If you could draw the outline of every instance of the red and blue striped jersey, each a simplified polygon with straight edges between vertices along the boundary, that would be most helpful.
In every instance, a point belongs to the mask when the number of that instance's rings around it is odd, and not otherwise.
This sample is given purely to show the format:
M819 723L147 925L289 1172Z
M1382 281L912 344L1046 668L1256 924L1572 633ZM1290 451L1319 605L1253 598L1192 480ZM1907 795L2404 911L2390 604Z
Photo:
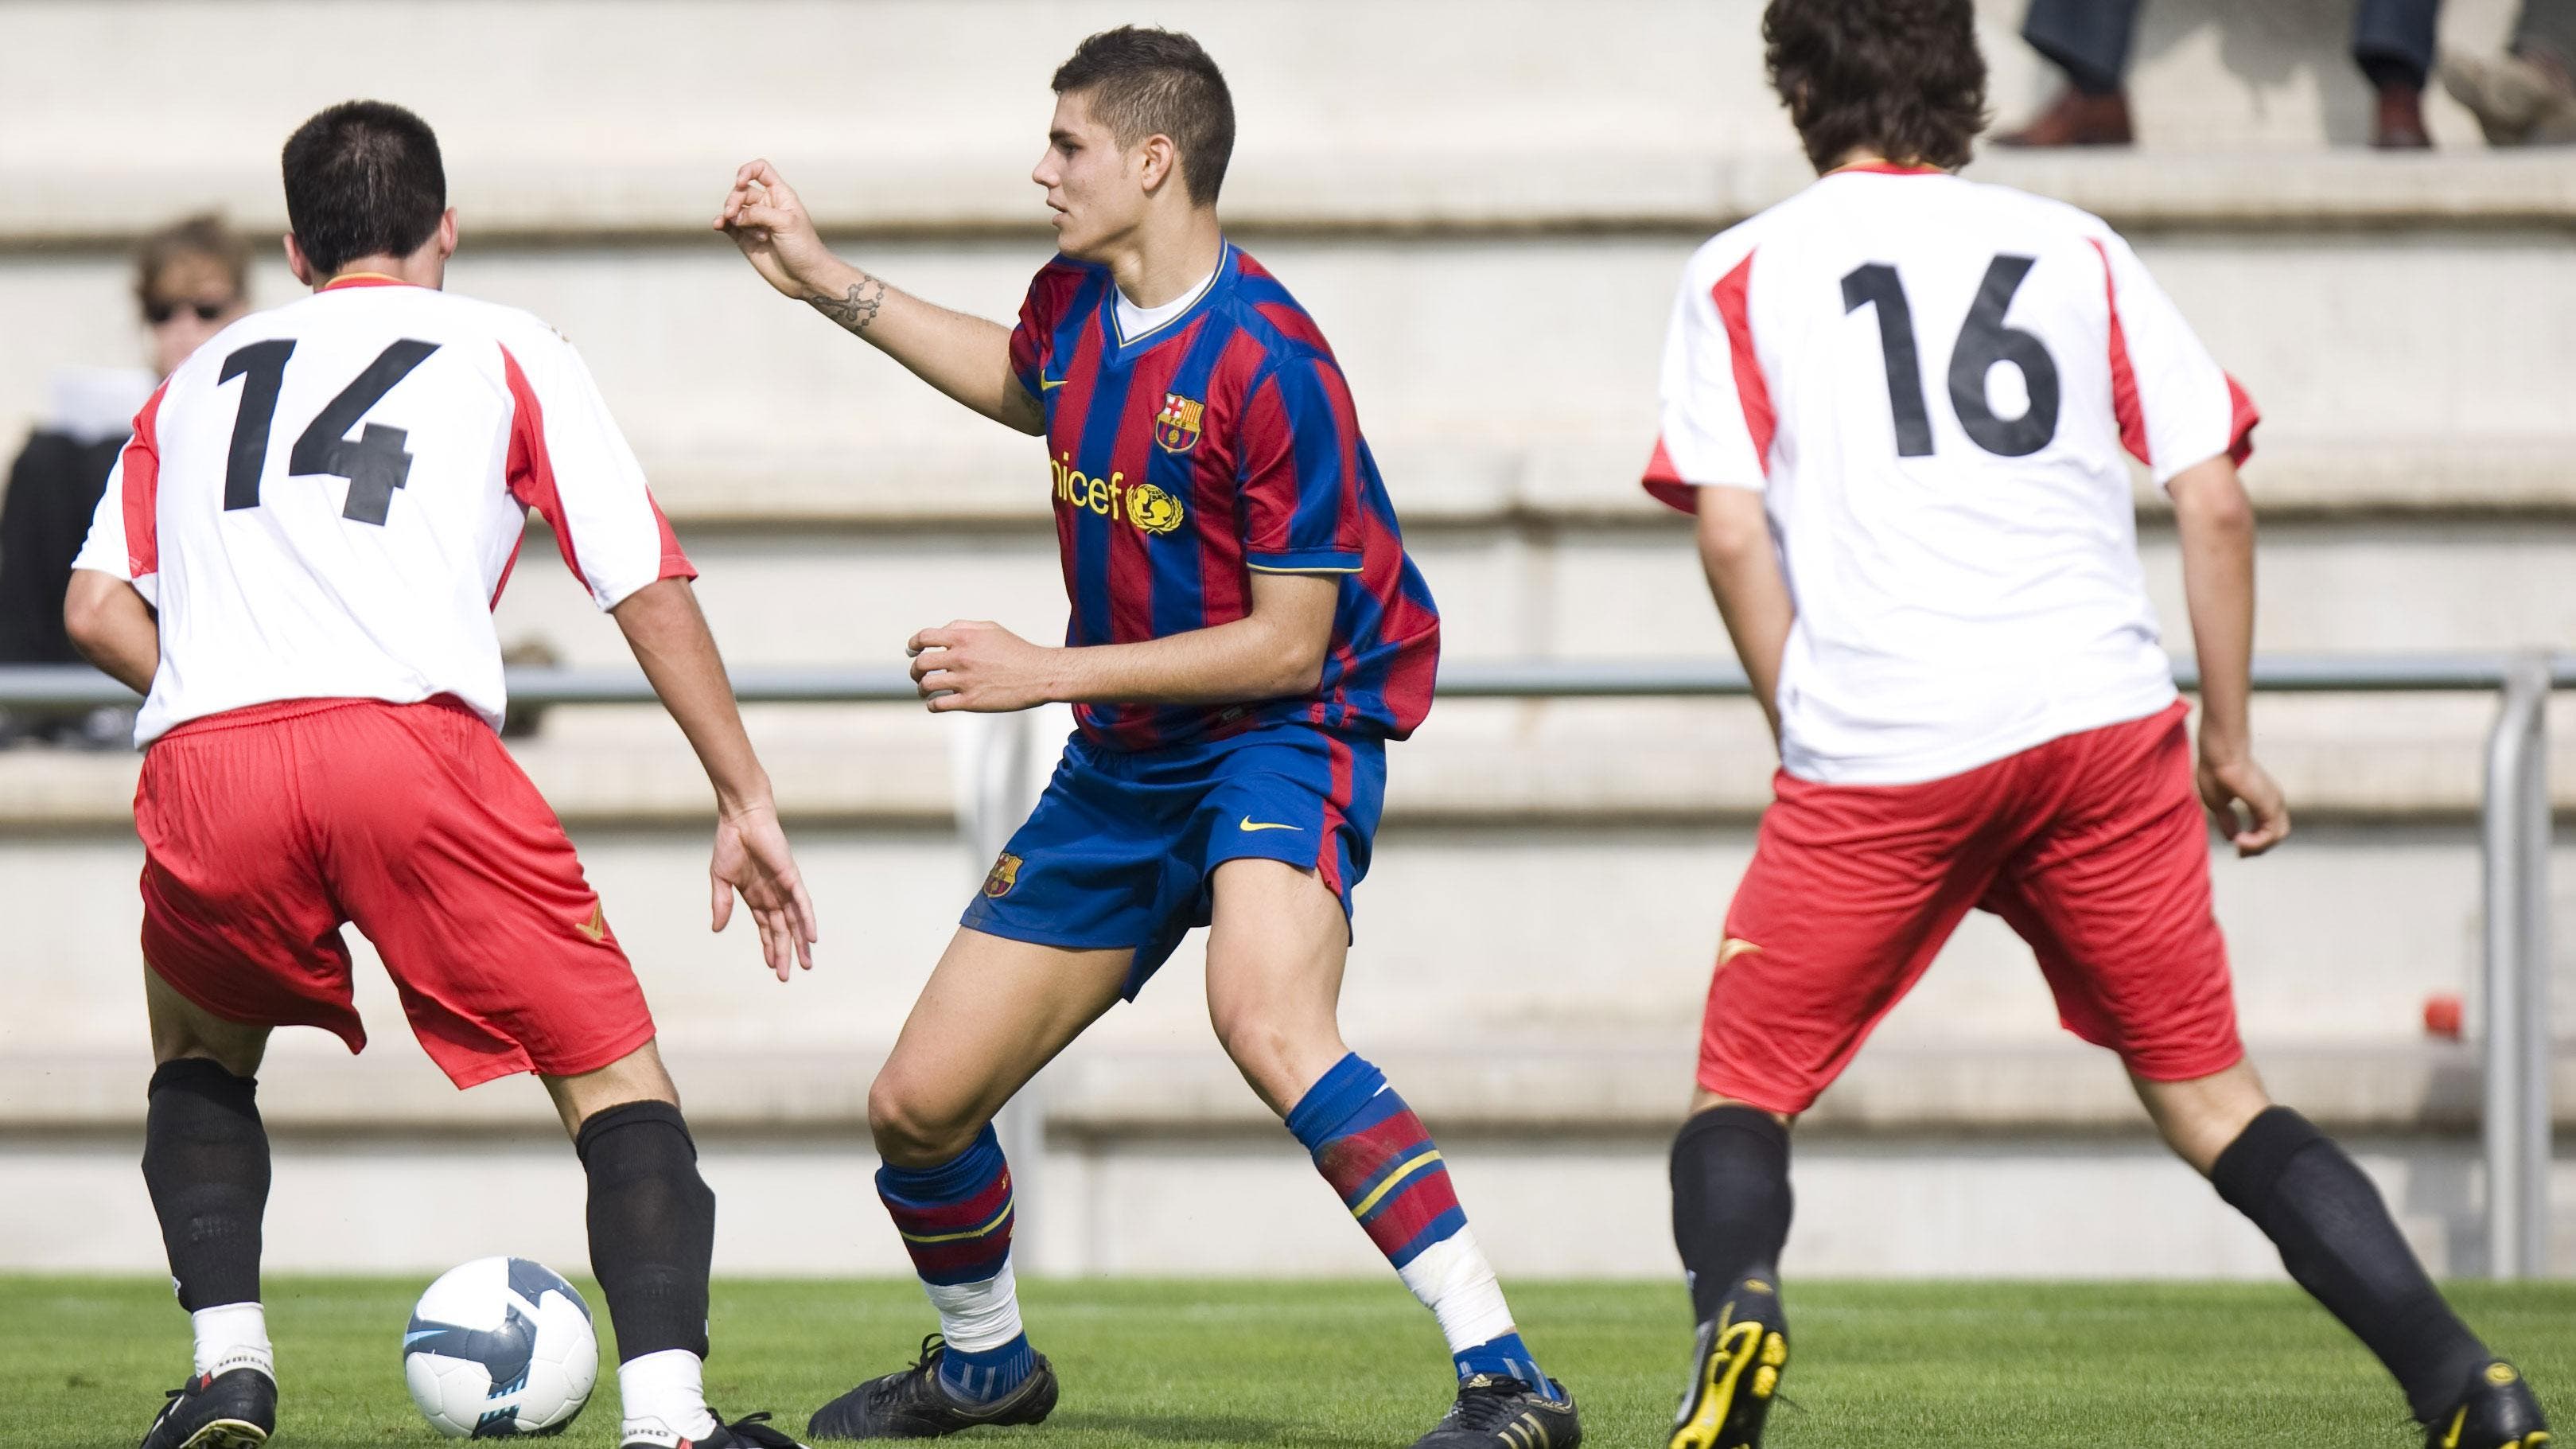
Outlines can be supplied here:
M1084 735L1110 748L1141 749L1230 735L1266 722L1292 720L1373 737L1404 738L1428 713L1438 652L1439 618L1427 585L1404 551L1396 517L1334 356L1310 317L1270 273L1229 243L1205 292L1179 314L1135 338L1121 338L1108 269L1058 257L1035 277L1009 345L1014 376L1044 407L1056 519L1071 610L1065 642L1076 647L1142 641L1220 625L1248 616L1252 571L1338 575L1340 594L1320 683L1311 695L1220 706L1078 705Z

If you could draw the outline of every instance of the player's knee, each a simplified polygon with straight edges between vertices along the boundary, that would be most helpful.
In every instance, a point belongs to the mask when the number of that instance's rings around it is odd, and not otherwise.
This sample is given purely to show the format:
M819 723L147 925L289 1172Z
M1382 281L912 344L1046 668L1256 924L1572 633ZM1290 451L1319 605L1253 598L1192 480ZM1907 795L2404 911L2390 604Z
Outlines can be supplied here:
M901 1167L928 1167L951 1160L969 1148L983 1124L969 1112L935 1101L893 1071L881 1073L869 1091L868 1114L872 1137L881 1157Z
M1347 1051L1329 1018L1317 1024L1289 1014L1242 1009L1212 1012L1214 1028L1222 1046L1244 1077L1265 1099L1282 1108L1293 1103L1303 1088Z

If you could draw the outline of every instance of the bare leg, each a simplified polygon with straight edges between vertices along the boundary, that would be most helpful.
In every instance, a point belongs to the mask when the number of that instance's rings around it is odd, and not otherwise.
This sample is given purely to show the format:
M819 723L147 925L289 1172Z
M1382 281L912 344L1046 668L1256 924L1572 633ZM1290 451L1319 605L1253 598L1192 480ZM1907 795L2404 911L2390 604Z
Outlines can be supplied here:
M239 1078L255 1077L272 1028L234 1022L212 1015L187 999L147 968L144 973L148 1017L156 1064L199 1057L213 1062Z
M541 1077L568 1134L577 1138L583 1121L604 1110L622 1104L651 1101L678 1107L678 1093L659 1056L657 1041L648 1041L634 1051L607 1066L572 1077Z
M1268 859L1239 859L1220 865L1213 879L1215 905L1207 956L1207 991L1211 1020L1220 1041L1257 1095L1283 1119L1312 1086L1348 1053L1338 1026L1337 1007L1349 941L1348 922L1337 899L1313 872Z
M2132 1075L2132 1084L2162 1137L2175 1153L2207 1177L2222 1153L2271 1102L2250 1060L2242 1061L2211 1076L2176 1082L2159 1082Z
M1023 1084L1119 999L1133 953L1127 949L1069 950L1027 943L960 928L910 1014L868 1097L871 1129L880 1155L898 1168L928 1168L955 1158Z

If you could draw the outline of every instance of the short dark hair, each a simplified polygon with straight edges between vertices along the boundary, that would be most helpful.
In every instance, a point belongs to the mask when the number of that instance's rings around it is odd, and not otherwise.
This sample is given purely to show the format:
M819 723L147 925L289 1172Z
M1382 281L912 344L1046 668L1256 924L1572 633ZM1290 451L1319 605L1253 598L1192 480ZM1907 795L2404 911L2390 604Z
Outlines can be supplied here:
M201 259L215 265L224 274L233 299L243 298L247 292L248 249L241 237L228 229L220 215L203 212L152 231L142 239L136 254L135 289L138 303L147 306L160 299L156 290L166 273L183 260Z
M1974 138L1984 129L1986 68L1975 41L1973 0L1770 0L1763 22L1767 66L1773 86L1789 109L1808 156L1821 171L1855 148L1869 148L1888 158L1954 169L1970 160Z
M1158 133L1172 139L1190 200L1201 207L1215 203L1227 169L1236 130L1229 89L1219 68L1194 38L1184 33L1148 27L1124 26L1088 36L1053 76L1052 87L1057 94L1084 93L1094 116L1107 125L1122 151Z
M435 134L421 118L400 106L362 99L331 106L310 118L291 135L282 152L282 169L290 227L302 252L315 268L327 273L355 258L378 255L403 256L420 248L436 230L447 203L444 170Z

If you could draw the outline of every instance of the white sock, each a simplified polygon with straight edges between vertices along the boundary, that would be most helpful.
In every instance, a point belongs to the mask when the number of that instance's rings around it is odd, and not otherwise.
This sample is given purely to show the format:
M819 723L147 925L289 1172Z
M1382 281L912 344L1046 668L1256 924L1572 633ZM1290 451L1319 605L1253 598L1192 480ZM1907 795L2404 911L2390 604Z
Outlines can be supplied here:
M1000 1347L1023 1333L1013 1271L1007 1259L1000 1272L990 1279L959 1285L938 1285L925 1282L923 1286L940 1317L944 1342L954 1348L971 1353Z
M1494 1272L1469 1228L1462 1225L1452 1236L1428 1247L1398 1271L1401 1279L1423 1304L1432 1310L1453 1354L1481 1345L1514 1331L1513 1320Z
M274 1381L276 1376L273 1349L265 1329L263 1304L253 1301L195 1310L191 1315L194 1333L194 1365L197 1375L219 1374L243 1367L253 1367Z
M701 1357L684 1349L668 1349L638 1356L619 1365L618 1378L623 1423L620 1437L627 1442L643 1439L670 1445L702 1439L715 1430L716 1422L704 1399Z

